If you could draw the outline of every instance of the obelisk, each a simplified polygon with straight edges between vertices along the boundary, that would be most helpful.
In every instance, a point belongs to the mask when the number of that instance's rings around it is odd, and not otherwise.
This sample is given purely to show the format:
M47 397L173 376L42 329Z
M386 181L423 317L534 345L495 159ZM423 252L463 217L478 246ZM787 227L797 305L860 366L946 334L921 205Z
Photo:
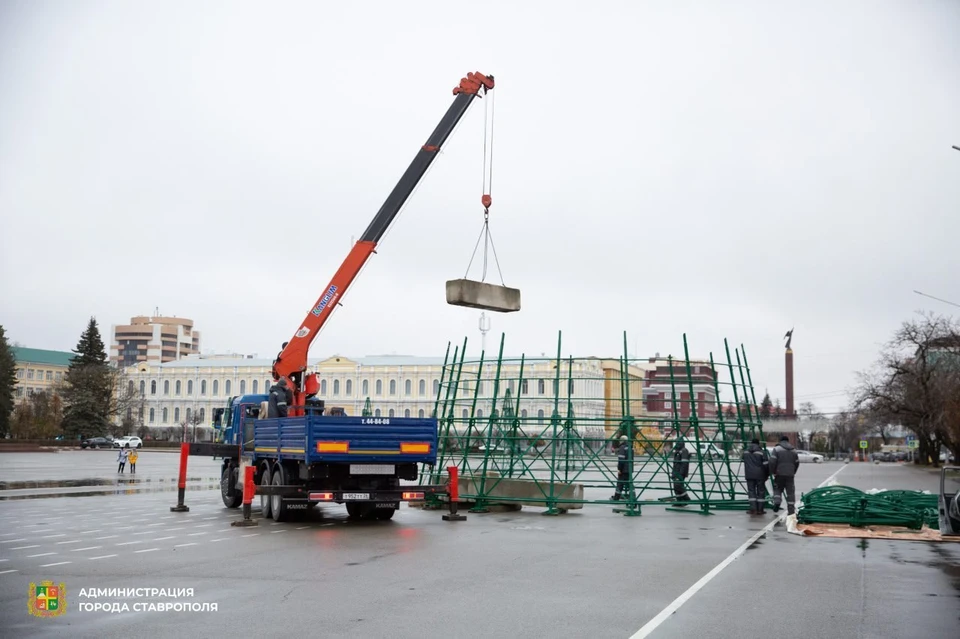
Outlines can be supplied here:
M794 405L794 387L793 364L793 352L791 346L793 327L785 335L786 342L785 359L786 402L786 413L788 418L795 418Z

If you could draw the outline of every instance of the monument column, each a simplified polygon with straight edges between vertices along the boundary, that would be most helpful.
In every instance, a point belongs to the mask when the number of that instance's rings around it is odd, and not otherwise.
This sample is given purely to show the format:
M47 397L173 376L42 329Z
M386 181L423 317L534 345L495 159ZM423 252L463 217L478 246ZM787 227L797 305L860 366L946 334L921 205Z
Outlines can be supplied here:
M787 340L785 354L785 371L786 393L786 411L788 419L795 417L794 402L794 386L793 363L793 352L791 346L793 328L784 335Z

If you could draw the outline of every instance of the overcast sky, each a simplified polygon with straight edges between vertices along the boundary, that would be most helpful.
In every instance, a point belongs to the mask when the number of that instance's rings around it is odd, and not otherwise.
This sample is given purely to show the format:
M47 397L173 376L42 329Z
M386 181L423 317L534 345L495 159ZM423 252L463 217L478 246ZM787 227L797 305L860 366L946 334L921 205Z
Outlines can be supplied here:
M505 282L523 292L522 312L493 316L488 351L505 331L508 353L553 354L562 329L564 356L619 356L625 329L631 353L682 355L682 333L688 333L693 355L721 357L724 337L746 346L757 391L784 398L783 334L795 325L796 395L832 411L896 326L920 308L946 313L957 309L914 294L914 289L959 302L960 166L960 113L960 2L808 2L789 7L765 2L274 2L1 2L0 7L0 307L9 338L29 347L70 350L92 314L103 329L153 311L195 319L205 350L275 355L301 321L452 100L451 89L468 70L493 74L497 80L491 227ZM311 350L311 356L395 354L443 355L448 339L479 352L478 312L445 304L444 281L464 276L482 221L483 104L477 101Z

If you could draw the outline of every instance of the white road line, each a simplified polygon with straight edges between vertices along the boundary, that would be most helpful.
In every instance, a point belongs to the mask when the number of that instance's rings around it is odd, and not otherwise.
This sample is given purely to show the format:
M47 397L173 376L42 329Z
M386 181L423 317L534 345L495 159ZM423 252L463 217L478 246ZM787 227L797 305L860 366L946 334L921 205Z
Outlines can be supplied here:
M117 530L124 530L129 529L135 527L133 526L124 526L120 527L115 527L112 529Z
M257 536L260 534L258 533L252 533L250 534L243 535L240 537L248 537Z
M42 565L39 567L50 567L73 563L70 561L62 561L64 562L59 562Z
M71 549L72 552L86 551L89 550L102 548L102 546L95 546L93 547L88 547L75 549Z
M93 529L95 530L82 531L77 534L88 534L102 531L102 529Z
M147 527L151 527L160 525L164 525L163 522L156 522L158 523L147 524Z
M87 558L90 560L97 560L106 558L110 558L118 556L117 554L110 554L112 555L108 555L93 557Z
M33 548L40 547L40 545L36 544L32 545L29 545L10 548L11 551L14 550L28 549Z
M19 533L2 533L0 536L1 537L11 536Z
M209 520L218 519L221 517L217 516L214 516L210 517L203 518L201 519L205 521Z
M182 547L196 545L198 544L195 542L190 542L188 543L175 545L175 547Z
M8 570L0 571L0 575L5 574L16 572L18 572L18 570L14 569L10 569L12 570Z
M271 531L271 534L283 533L287 531L282 529L280 530Z
M217 538L219 539L214 539L208 541L214 542L217 542L222 541L228 539L226 538Z
M19 539L7 540L0 542L1 543L12 543L21 542L26 540L26 538L17 538Z
M46 539L59 537L66 536L66 534L64 533L58 533L60 534L46 535L41 537L42 539Z
M134 552L137 553L143 553L155 551L159 550L159 548L152 548L150 549L144 549L136 551Z
M304 526L295 528L297 530L301 530L309 528L311 526Z
M9 560L5 558L0 558L0 562L5 562Z
M48 553L43 553L31 555L27 556L27 558L32 558L46 556L57 554L58 553L52 552L46 552Z
M185 528L181 527L178 527L180 528L167 529L166 532L170 532L182 530Z
M107 535L109 536L104 536L96 538L94 538L94 540L98 540L109 539L118 537L118 535Z
M79 543L83 540L73 540L69 541L65 541L57 542L57 545L71 544L75 543Z
M738 558L761 537L769 532L778 522L786 517L786 512L776 517L732 553L725 559L678 597L665 608L630 637L630 639L642 639L647 637L680 608L684 603L690 599L726 567ZM817 487L824 487L846 467L845 464Z
M165 537L159 538L152 540L155 541L159 541L171 539L175 537L176 536L169 536Z
M134 535L154 534L155 531L140 531L142 532L131 533Z
M197 536L201 535L208 534L208 531L200 531L202 532L192 533L191 533L186 536Z
M205 524L202 524L194 526L196 528L212 526L215 524L209 523Z
M143 540L139 540L137 541L133 541L123 542L115 544L117 546L122 546L136 544L144 543L144 541Z
M32 534L36 534L45 532L49 532L53 530L55 530L51 528L47 528L49 529L36 530L32 531L26 531Z

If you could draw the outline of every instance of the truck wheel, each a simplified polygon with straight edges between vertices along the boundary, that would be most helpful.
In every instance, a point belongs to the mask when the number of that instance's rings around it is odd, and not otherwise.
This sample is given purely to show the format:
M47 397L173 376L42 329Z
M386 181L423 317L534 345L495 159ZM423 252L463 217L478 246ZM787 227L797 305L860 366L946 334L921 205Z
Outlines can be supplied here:
M230 465L223 470L221 481L221 494L224 505L228 508L238 508L242 501L242 493L236 489L236 484L238 477L239 469L235 466Z
M261 514L263 518L270 518L272 514L271 507L271 496L260 494L260 502ZM263 486L269 486L271 483L271 475L269 467L265 467L262 471L260 485Z
M393 515L397 511L393 509L377 509L375 515L377 520L386 521L392 519Z
M288 512L286 500L280 495L270 495L273 521L281 522L286 520ZM278 466L273 474L272 485L276 486L280 486L284 485L285 473L282 466Z
M362 504L358 502L346 502L346 508L348 515L349 519L354 520L360 520L362 512L361 507Z

